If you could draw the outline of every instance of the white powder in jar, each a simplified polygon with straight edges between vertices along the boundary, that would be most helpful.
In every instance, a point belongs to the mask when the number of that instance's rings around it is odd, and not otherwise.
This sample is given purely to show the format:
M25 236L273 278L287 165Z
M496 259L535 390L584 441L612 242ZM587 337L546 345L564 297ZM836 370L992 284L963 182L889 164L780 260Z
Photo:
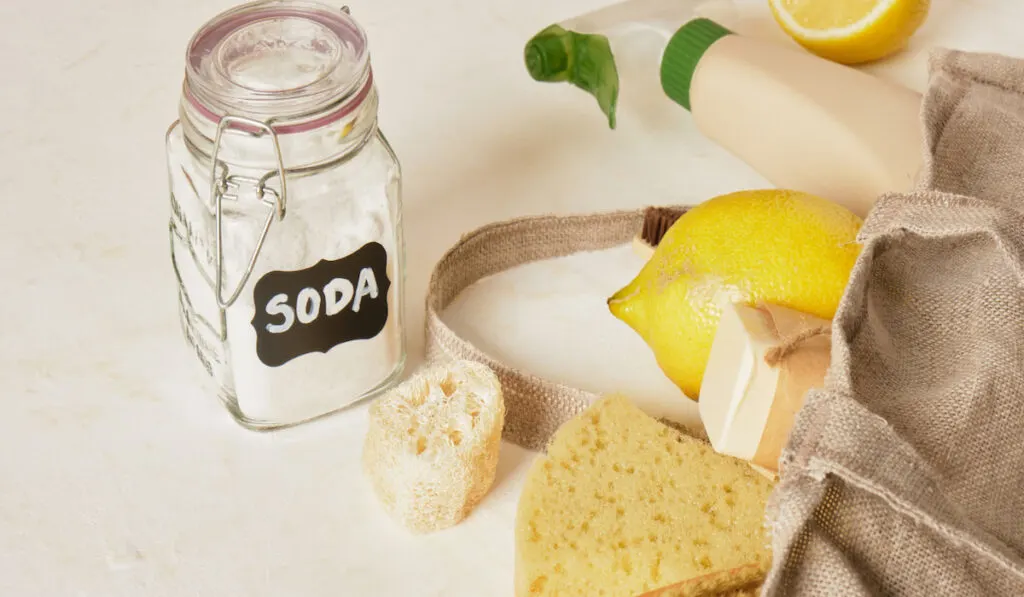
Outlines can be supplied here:
M396 269L395 235L388 198L382 185L363 186L356 180L343 186L335 184L320 190L289 181L289 194L302 199L290 203L285 218L273 223L252 275L235 303L227 309L228 359L232 371L237 408L247 421L259 424L282 424L298 422L330 412L359 400L399 373L404 357L398 288L402 271ZM256 309L253 288L263 275L273 271L297 271L312 267L322 260L338 260L351 254L370 242L381 243L388 255L386 271L390 286L387 292L388 317L383 329L373 338L340 343L324 352L308 352L275 367L267 366L257 354L257 334L253 322ZM261 216L249 214L240 218L224 218L224 260L229 282L225 288L231 289L246 266L263 224ZM257 208L257 213L266 214L266 208ZM357 195L349 189L360 189Z

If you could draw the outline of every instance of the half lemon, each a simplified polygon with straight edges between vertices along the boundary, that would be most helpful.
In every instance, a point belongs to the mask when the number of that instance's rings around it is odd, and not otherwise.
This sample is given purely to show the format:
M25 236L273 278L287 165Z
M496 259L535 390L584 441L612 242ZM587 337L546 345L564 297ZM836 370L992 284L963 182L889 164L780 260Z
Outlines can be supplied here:
M904 48L909 40L926 19L931 0L769 0L770 8L777 22L797 43L818 56L844 64L857 64L884 58Z

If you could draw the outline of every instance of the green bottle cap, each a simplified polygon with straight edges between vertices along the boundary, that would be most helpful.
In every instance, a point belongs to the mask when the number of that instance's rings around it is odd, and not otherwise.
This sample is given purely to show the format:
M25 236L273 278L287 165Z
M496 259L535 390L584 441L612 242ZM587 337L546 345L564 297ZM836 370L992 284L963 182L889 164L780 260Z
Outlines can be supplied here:
M671 38L663 54L660 73L662 88L669 98L690 110L690 87L693 75L700 60L706 51L718 40L732 32L711 20L704 18L699 18L684 24Z

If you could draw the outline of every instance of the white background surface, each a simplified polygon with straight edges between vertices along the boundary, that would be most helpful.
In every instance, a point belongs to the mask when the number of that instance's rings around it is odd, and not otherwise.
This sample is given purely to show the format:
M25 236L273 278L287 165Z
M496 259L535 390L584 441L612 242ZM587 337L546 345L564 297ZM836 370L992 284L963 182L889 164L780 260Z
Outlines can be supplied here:
M358 468L367 408L363 405L314 425L274 434L255 434L237 427L215 399L200 392L195 364L179 333L167 235L168 204L162 139L176 112L185 43L199 24L230 5L229 0L2 0L0 46L0 195L4 204L0 218L0 397L0 596L247 596L511 596L514 504L531 454L505 444L496 487L470 519L454 529L425 537L412 537L383 515ZM404 164L413 367L421 354L422 295L432 263L464 232L487 222L523 214L588 211L701 200L721 192L764 184L752 171L695 135L681 110L662 110L624 89L620 130L609 132L591 98L568 87L532 83L520 60L524 40L548 24L600 5L601 0L352 0L352 13L368 31L382 104L381 122ZM542 264L487 282L448 313L453 325L492 352L541 375L596 390L622 390L657 399L675 395L642 344L602 310L604 297L631 278L638 264L625 249ZM925 83L924 51L931 43L1024 56L1024 11L1015 0L940 2L912 48L897 60L871 69L921 89ZM753 6L750 30L777 37L760 1Z

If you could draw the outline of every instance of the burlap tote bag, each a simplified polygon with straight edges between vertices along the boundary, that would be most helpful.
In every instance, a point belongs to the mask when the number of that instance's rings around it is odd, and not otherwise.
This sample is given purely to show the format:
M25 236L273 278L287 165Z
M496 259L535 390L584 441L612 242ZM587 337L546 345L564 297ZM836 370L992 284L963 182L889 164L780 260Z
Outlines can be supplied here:
M928 163L916 192L883 197L866 220L860 239L865 246L833 325L832 363L824 391L810 392L782 457L781 479L769 510L775 562L763 590L763 595L859 595L960 596L1024 595L1024 268L1024 62L1007 57L939 51L930 60L931 81L922 110Z
M930 60L931 80L922 111L926 137L926 164L916 192L883 197L865 222L861 237L864 248L833 326L832 364L824 390L809 394L782 457L781 479L769 509L775 561L763 589L763 595L859 595L960 596L1024 595L1024 140L1024 62L1007 57L939 51ZM428 360L467 358L490 364L504 384L507 409L504 439L540 451L556 428L597 398L592 393L546 381L502 363L454 333L439 316L446 306L474 281L524 263L629 242L644 220L641 210L594 215L533 217L492 224L466 235L438 262L428 288L426 334Z

